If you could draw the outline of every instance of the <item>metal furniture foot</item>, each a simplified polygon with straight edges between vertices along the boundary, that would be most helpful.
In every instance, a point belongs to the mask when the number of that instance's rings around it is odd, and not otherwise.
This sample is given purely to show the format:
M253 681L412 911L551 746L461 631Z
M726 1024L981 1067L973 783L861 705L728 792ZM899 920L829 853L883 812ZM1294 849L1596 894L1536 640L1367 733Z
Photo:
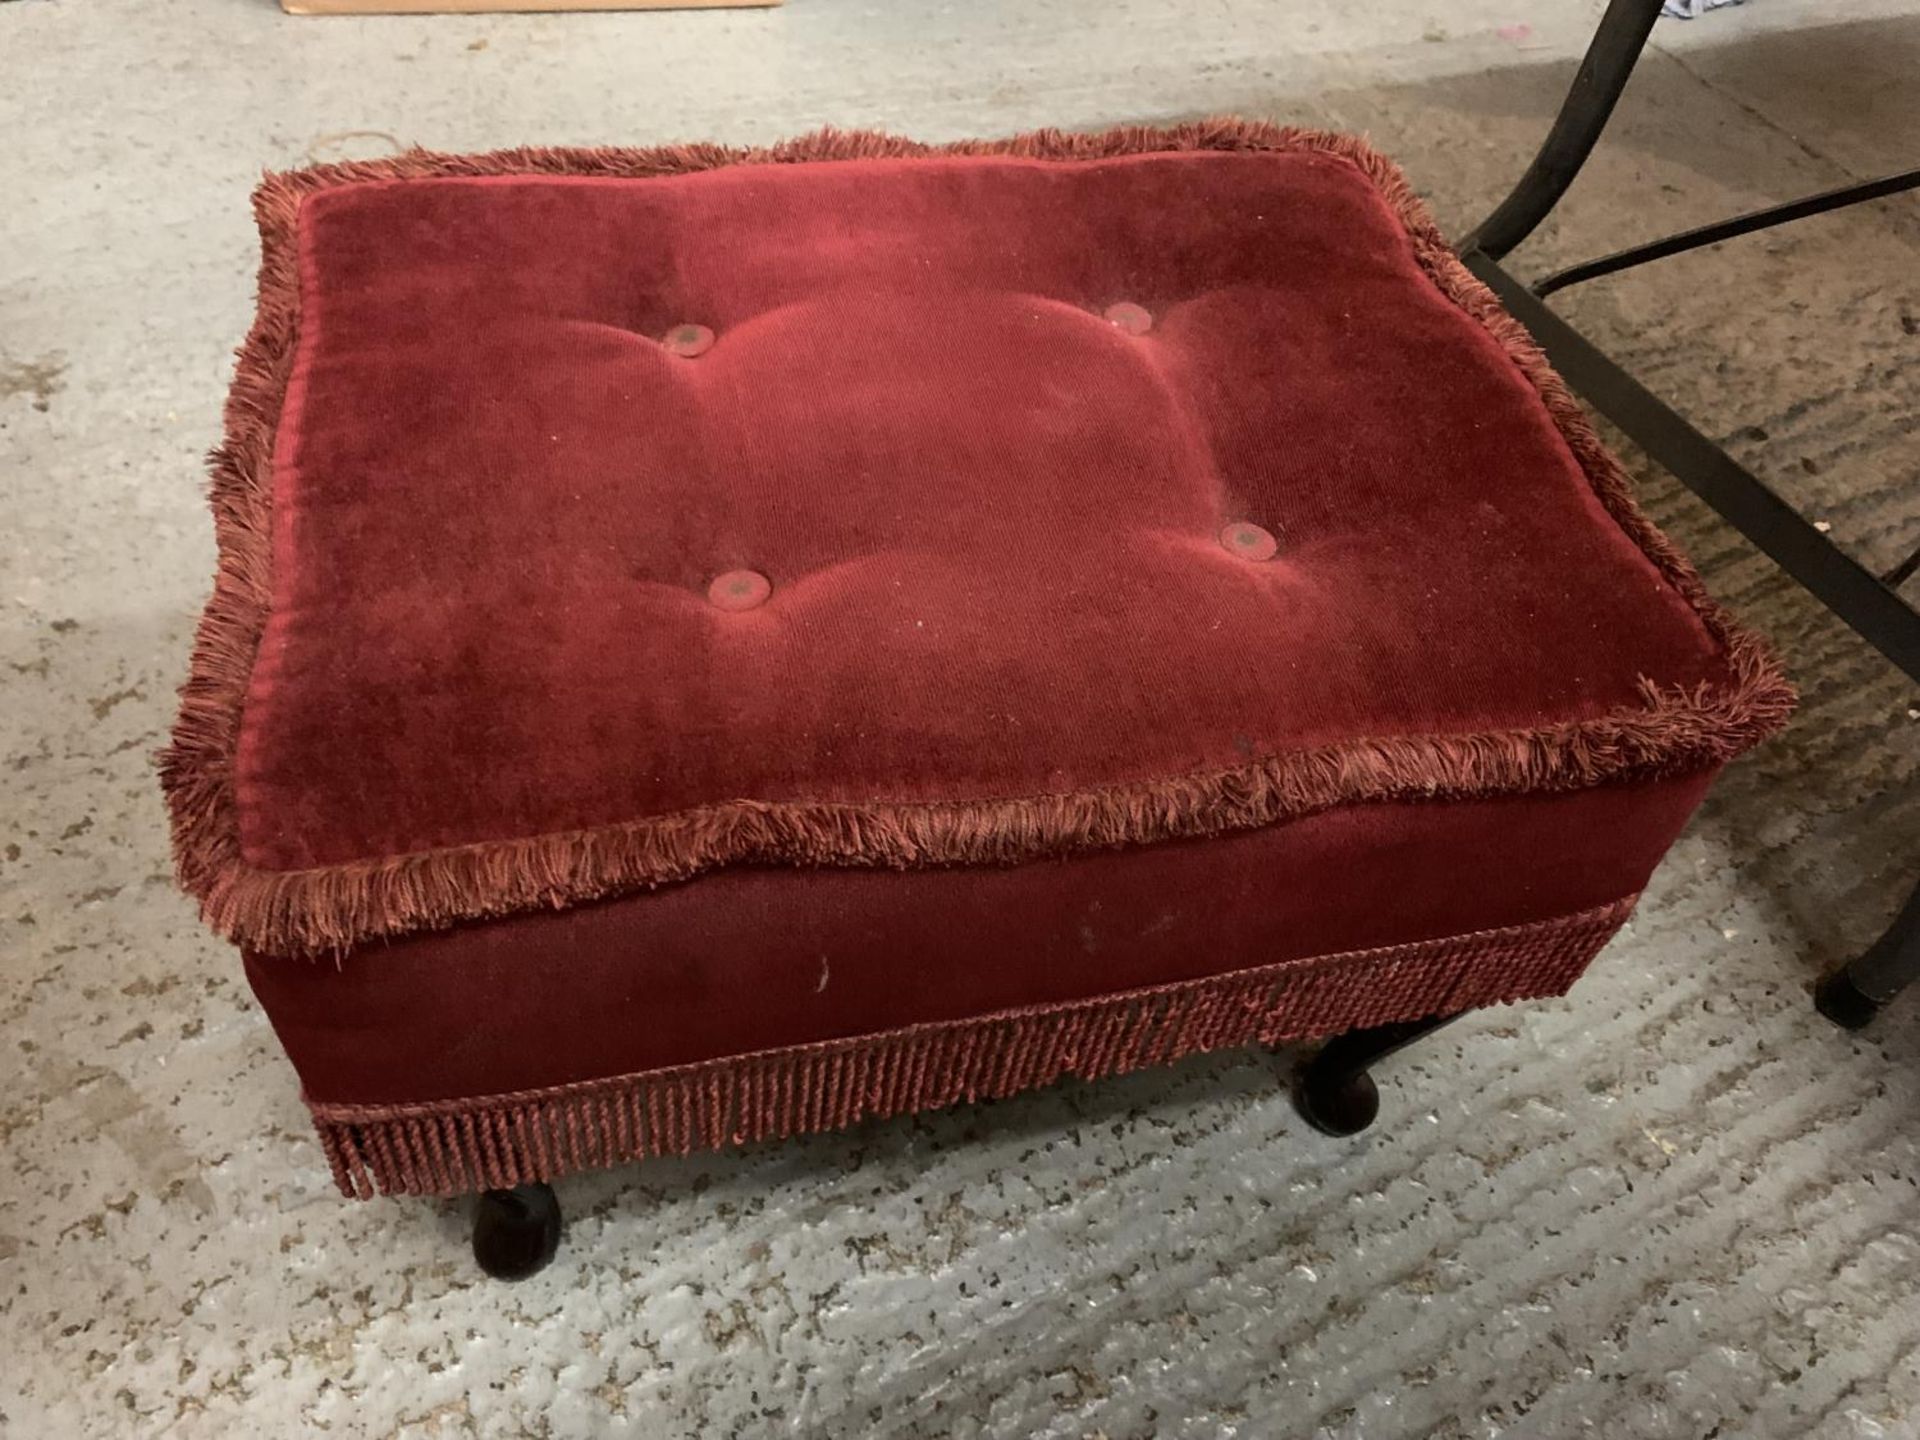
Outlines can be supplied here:
M1877 1016L1883 1004L1859 990L1852 981L1847 969L1843 968L1824 977L1814 991L1815 1006L1818 1012L1847 1031L1861 1030Z
M1295 1104L1308 1123L1323 1133L1336 1136L1352 1135L1366 1129L1379 1114L1379 1092L1369 1072L1372 1065L1452 1020L1455 1016L1439 1016L1355 1030L1335 1037L1322 1048L1300 1073L1294 1089Z
M1920 887L1916 889L1886 931L1868 950L1821 981L1815 992L1816 1008L1831 1021L1849 1030L1860 1030L1920 974Z
M546 1266L556 1254L561 1231L561 1211L552 1188L543 1182L506 1189L487 1190L479 1196L473 1224L472 1241L474 1256L484 1272L495 1279L512 1280L527 1278Z

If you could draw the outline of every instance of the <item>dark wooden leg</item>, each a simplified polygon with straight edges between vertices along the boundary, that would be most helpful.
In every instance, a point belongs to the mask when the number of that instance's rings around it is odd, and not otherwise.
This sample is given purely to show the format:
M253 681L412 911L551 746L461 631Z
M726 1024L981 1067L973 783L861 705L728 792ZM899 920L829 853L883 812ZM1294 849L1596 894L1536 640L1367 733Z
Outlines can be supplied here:
M1372 1065L1452 1020L1454 1016L1439 1016L1351 1031L1331 1039L1301 1072L1294 1091L1296 1104L1303 1117L1315 1128L1329 1135L1346 1136L1365 1130L1378 1115L1379 1093L1368 1071Z
M542 1182L504 1190L488 1190L479 1195L471 1240L475 1257L485 1274L501 1280L518 1280L533 1275L551 1261L557 1250L561 1229L561 1212L553 1190Z
M1815 1004L1821 1014L1846 1029L1857 1030L1869 1023L1880 1010L1920 975L1920 888L1916 888L1904 907L1880 939L1848 965L1824 978L1815 991Z

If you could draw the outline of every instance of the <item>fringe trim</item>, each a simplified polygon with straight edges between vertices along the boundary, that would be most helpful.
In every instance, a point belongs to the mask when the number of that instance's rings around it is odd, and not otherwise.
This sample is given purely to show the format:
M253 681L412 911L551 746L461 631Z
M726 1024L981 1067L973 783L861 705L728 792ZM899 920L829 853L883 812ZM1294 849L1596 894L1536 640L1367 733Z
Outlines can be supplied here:
M346 1105L308 1100L320 1139L341 1192L354 1199L383 1194L451 1195L521 1184L631 1161L847 1128L861 1121L1009 1096L1072 1076L1090 1081L1224 1048L1284 1041L1564 992L1631 913L1636 896L1546 922L1267 966L1089 1000L1035 1007L557 1087L418 1104Z
M1763 643L1712 601L1690 564L1636 507L1627 478L1535 342L1453 254L1399 169L1356 137L1222 118L1165 129L1126 127L1090 135L1045 130L1005 140L930 146L881 134L826 131L760 150L694 145L657 149L520 149L460 157L423 152L268 175L253 196L263 247L257 316L242 350L226 411L226 440L210 457L219 562L170 745L158 758L170 807L178 878L215 930L256 952L287 955L338 952L364 940L529 909L567 906L741 862L898 866L991 863L1248 828L1344 803L1566 789L1713 768L1784 726L1796 697ZM1470 734L1363 738L1223 770L1069 794L915 804L766 803L744 800L614 825L282 872L250 866L239 847L235 767L245 693L271 600L271 456L300 326L296 215L305 196L335 186L434 177L529 174L659 177L734 165L985 154L1060 161L1200 150L1313 152L1340 158L1364 172L1405 227L1416 257L1439 290L1493 335L1538 393L1608 512L1694 610L1725 653L1725 682L1665 691L1644 680L1645 705L1541 727Z

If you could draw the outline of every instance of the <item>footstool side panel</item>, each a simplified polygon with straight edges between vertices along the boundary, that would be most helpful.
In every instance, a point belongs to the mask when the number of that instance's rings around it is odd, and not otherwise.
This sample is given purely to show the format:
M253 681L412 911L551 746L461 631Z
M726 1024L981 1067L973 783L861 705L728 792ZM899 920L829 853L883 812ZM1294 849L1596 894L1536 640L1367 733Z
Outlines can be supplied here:
M645 895L360 948L337 962L249 955L248 973L324 1125L359 1125L371 1115L406 1121L398 1130L364 1132L358 1162L409 1186L422 1174L379 1160L374 1135L436 1137L483 1114L577 1120L594 1106L667 1103L667 1096L735 1094L750 1072L785 1096L805 1089L819 1054L933 1067L922 1098L856 1106L861 1116L949 1103L956 1095L1011 1093L982 1086L984 1055L999 1054L1028 1085L1081 1073L1076 1026L1145 1027L1121 1070L1201 1049L1313 1034L1564 991L1617 923L1709 783L1706 776L1563 795L1350 808L1244 834L1005 868L959 867L908 872L735 870ZM1179 997L1214 1018L1187 1029L1186 1010L1138 1009L1144 994ZM823 1126L787 1118L766 1133Z
M454 1195L477 1189L500 1189L626 1162L843 1128L873 1119L1010 1096L1069 1077L1093 1080L1224 1048L1281 1041L1562 993L1631 913L1633 897L1590 910L1529 925L1270 966L1102 997L745 1055L568 1086L409 1105L308 1104L337 1185L349 1197L395 1194Z

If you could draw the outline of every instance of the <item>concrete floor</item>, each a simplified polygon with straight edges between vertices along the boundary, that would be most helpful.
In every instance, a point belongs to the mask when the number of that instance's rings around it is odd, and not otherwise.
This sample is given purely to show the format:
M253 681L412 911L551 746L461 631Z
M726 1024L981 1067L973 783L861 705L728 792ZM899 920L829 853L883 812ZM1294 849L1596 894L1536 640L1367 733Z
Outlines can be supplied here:
M262 0L0 0L0 803L0 1432L25 1437L345 1434L352 1436L1920 1436L1920 1002L1850 1039L1812 1016L1807 985L1884 923L1914 871L1920 695L1662 476L1639 466L1650 502L1732 604L1779 639L1807 699L1791 733L1729 774L1659 874L1636 920L1568 1000L1477 1016L1396 1066L1380 1133L1341 1143L1307 1133L1262 1057L1241 1055L778 1147L646 1166L562 1185L573 1228L559 1262L519 1288L483 1283L467 1260L460 1206L337 1199L281 1057L235 963L173 890L153 771L213 559L200 472L252 295L247 189L258 170L418 144L454 150L528 142L762 141L828 122L940 137L1232 111L1371 131L1457 227L1497 194L1537 140L1596 7L1573 0L1373 0L1372 4L1056 0L1048 5L802 0L768 13L293 21ZM1571 293L1564 308L1870 561L1919 542L1920 210L1910 200L1824 220ZM1920 117L1920 4L1760 0L1688 25L1664 22L1607 147L1524 261L1538 267L1736 208L1912 162Z

